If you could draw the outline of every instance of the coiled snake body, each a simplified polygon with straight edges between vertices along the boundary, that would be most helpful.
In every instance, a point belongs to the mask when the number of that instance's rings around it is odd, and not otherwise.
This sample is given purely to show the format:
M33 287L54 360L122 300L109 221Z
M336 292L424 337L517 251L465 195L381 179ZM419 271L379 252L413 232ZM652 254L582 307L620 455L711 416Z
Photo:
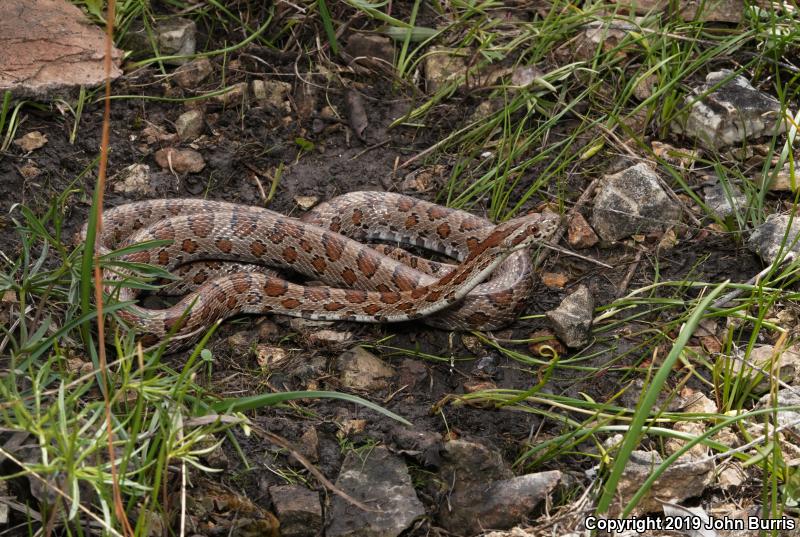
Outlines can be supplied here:
M555 215L532 214L495 226L483 218L398 194L354 191L321 204L298 220L265 209L222 202L188 199L154 200L126 204L106 211L97 247L99 253L150 240L170 240L170 244L126 254L119 261L159 265L181 276L181 281L168 287L189 293L174 306L159 311L135 305L122 311L119 316L150 344L173 331L177 345L189 342L216 320L240 313L278 313L314 319L389 322L423 318L427 324L450 329L494 329L509 323L523 307L533 284L529 246L551 236L559 221ZM359 241L380 240L422 247L456 258L461 263L455 266L435 264L385 246L376 249ZM297 285L261 267L265 266L295 272L323 283L323 287ZM137 290L123 287L118 293L121 300L135 299ZM106 268L103 280L120 280L120 274Z

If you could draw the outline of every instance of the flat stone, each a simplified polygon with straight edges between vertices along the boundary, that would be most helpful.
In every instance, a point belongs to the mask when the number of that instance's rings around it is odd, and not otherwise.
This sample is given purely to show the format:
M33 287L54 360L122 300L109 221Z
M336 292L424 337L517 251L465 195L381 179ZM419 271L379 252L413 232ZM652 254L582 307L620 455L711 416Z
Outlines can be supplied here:
M713 184L703 188L704 200L708 208L721 218L725 218L737 214L746 208L747 198L735 185L729 183L725 185L718 181Z
M692 90L692 94L687 99L687 103L693 102L688 113L672 122L671 127L674 131L694 139L701 145L712 150L765 136L783 132L786 126L781 115L781 103L770 95L756 90L747 79L739 75L733 76L732 71L724 69L709 73L706 77L706 83ZM722 81L731 78L726 83Z
M311 462L316 464L319 460L319 436L315 427L309 427L303 434L297 444L297 448L300 454L307 458Z
M346 53L353 58L360 58L364 57L381 59L389 65L393 65L394 55L394 46L390 37L372 34L353 33L348 39L345 49Z
M452 440L445 443L442 455L444 462L441 474L449 483L448 477L456 476L466 484L472 485L513 478L513 473L505 464L500 453L481 444L466 440Z
M682 19L687 21L716 22L724 22L737 24L742 21L742 16L745 11L744 0L683 0L679 2L679 13Z
M671 201L661 186L655 172L646 163L640 163L618 173L606 176L595 199L592 215L592 227L603 240L614 241L636 234L660 231L678 222L680 211L678 206Z
M738 462L730 462L729 460L728 464L723 465L722 469L718 470L717 483L723 490L730 491L737 489L745 483L750 478Z
M233 106L241 103L246 95L247 89L247 82L241 82L228 87L225 91L210 98L211 101L223 106Z
M716 403L709 398L704 393L692 391L688 388L684 388L680 394L681 403L679 408L682 412L689 413L700 413L713 414L718 413L718 408Z
M743 378L749 378L751 382L755 382L756 378L761 378L757 385L752 386L752 390L757 393L762 393L768 390L772 381L767 374L771 371L777 373L777 378L795 387L800 379L800 346L793 345L778 352L773 345L759 344L754 346L747 357L746 363L741 359L744 355L733 359L730 370L732 375L743 375Z
M164 148L155 153L155 158L158 164L164 169L173 171L178 174L191 173L199 173L205 166L205 162L202 156L199 152L189 149Z
M793 192L797 190L800 185L800 161L786 162L780 171L779 169L772 179L771 174L766 178L770 181L768 189L772 191L789 191ZM760 183L759 179L756 183Z
M275 346L264 344L256 344L255 347L256 359L260 367L274 371L280 370L287 366L290 356L286 349L282 347Z
M183 113L176 119L175 124L176 131L180 139L186 141L190 141L196 139L202 134L204 127L204 113L198 109L193 109Z
M508 529L525 522L537 505L542 502L561 480L562 474L558 470L524 475L491 483L488 487L462 488L457 492L452 493L449 498L449 509L442 507L437 521L450 532L457 535L472 535L475 528Z
M206 57L202 57L190 61L178 67L173 73L173 79L177 85L185 89L194 89L208 77L213 71L213 66L210 60Z
M150 176L150 165L138 163L127 166L108 179L108 182L114 192L128 195L145 196L150 196L156 193L151 183Z
M714 462L709 460L698 461L683 455L661 474L634 509L632 515L642 515L648 513L661 512L664 501L679 504L685 499L701 495L707 486L714 479ZM660 455L654 451L633 451L617 487L616 495L620 502L611 509L615 512L622 506L637 492L643 483L662 462Z
M740 23L745 8L743 0L679 0L676 5L669 0L618 0L617 3L640 14L655 13L664 13L671 14L675 12L673 7L677 7L677 13L685 21L718 22Z
M402 460L391 453L384 447L378 447L363 454L358 454L352 451L347 454L336 482L337 487L355 499L376 507L381 510L371 512L362 510L352 505L346 500L337 495L332 495L330 508L326 514L329 523L326 532L326 537L395 537L410 527L414 520L423 515L425 511L414 490L408 470Z
M324 346L331 349L341 349L353 340L354 336L353 332L345 330L327 329L322 329L308 334L307 340L309 344Z
M796 215L791 221L791 229L787 230L790 220L790 215L777 213L768 216L765 222L754 230L747 242L747 247L767 262L772 263L777 259L779 253L784 257L790 254L796 256L800 255L800 219Z
M539 67L534 65L521 65L514 68L514 69L511 75L511 85L518 87L526 87L532 84L539 79L543 78L545 74L543 70Z
M318 493L302 486L296 485L287 485L283 486L273 486L268 489L280 524L280 536L285 537L313 537L321 533L323 523L321 502Z
M576 291L564 298L556 309L546 312L546 316L551 323L556 334L564 344L571 348L578 348L584 346L588 343L592 323L594 306L594 299L586 285L580 285Z
M282 112L291 112L290 104L288 99L291 92L292 87L290 83L276 80L252 80L251 87L254 98L259 104L270 106Z
M170 17L158 20L150 28L154 36L158 51L154 51L148 30L141 26L133 28L129 31L126 37L126 45L140 56L154 56L156 52L160 56L190 56L195 55L197 26L193 20L180 17ZM171 65L179 65L189 62L191 58L173 58L164 60L164 63Z
M15 98L28 98L43 100L75 94L80 86L94 87L103 83L105 79L104 65L105 31L91 23L79 8L63 0L3 0L0 4L0 67L0 93L10 90ZM114 47L112 51L111 80L116 79L123 73L118 67L122 57L122 51Z
M457 50L443 47L431 47L429 53L425 56L424 63L424 70L426 83L426 87L429 93L434 93L452 81L465 74L466 70L466 61L464 57L459 55Z
M708 427L705 423L697 421L676 421L671 428L675 431L697 436L702 436ZM689 441L678 438L667 438L664 444L665 453L671 455L684 448ZM690 458L701 459L708 455L708 447L701 443L698 443L691 447L684 455Z
M523 522L535 507L560 480L561 475L558 471L515 476L505 464L499 453L481 444L465 440L456 440L445 443L442 453L443 460L439 474L441 480L451 485L447 502L442 503L437 516L437 522L451 533L458 535L473 535L475 528L496 529L506 529Z
M398 425L393 428L391 432L393 443L398 449L398 453L413 458L421 464L427 467L439 467L441 460L440 452L442 448L442 442L441 435L434 432L421 430L412 429L406 426Z
M586 24L581 32L576 37L573 43L575 58L587 61L595 56L599 47L605 52L614 52L616 56L624 58L627 54L625 49L619 46L630 33L636 31L636 27L629 23L616 20L612 21L594 21Z
M360 390L378 391L387 388L389 382L395 375L396 370L362 347L357 346L344 352L337 358L336 365L340 373L340 380L345 387Z

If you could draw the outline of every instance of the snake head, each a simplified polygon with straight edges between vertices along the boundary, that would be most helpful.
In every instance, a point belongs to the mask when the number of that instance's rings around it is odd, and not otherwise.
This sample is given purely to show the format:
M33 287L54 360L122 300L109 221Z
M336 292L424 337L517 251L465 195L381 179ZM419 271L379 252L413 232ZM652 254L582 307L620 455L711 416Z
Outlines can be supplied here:
M534 213L513 219L497 226L492 234L502 237L500 250L511 252L527 248L535 243L549 240L557 228L561 220L555 213Z
M499 256L504 257L513 252L530 247L534 243L548 240L555 231L561 221L558 215L549 213L544 214L534 213L510 220L495 227L490 234L473 248L471 248L467 261L479 257L488 257Z

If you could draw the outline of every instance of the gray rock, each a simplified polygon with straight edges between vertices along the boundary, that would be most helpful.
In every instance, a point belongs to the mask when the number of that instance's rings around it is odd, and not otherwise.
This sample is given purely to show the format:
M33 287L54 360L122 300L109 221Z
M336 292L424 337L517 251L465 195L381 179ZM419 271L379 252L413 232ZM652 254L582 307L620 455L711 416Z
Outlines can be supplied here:
M247 93L247 82L239 82L226 88L224 92L213 96L209 98L210 101L222 106L234 106L242 103Z
M9 514L9 507L4 501L0 506L0 526L4 526L8 524ZM4 496L8 496L9 492L8 488L7 481L3 480L4 481L0 481L0 493Z
M424 68L426 87L429 93L434 93L446 85L466 74L466 59L455 49L443 47L431 47L424 60Z
M204 126L204 115L202 111L198 109L194 109L183 113L176 119L175 124L176 131L181 140L188 141L194 140L202 134Z
M181 87L185 89L194 89L210 75L213 71L213 67L211 61L205 57L201 57L190 61L177 68L173 73L173 80Z
M725 185L718 181L713 184L704 188L704 200L709 209L715 213L718 217L723 218L736 214L746 207L747 197L734 185L729 183Z
M423 505L416 496L408 471L404 463L385 448L378 447L364 454L348 453L344 461L335 485L355 499L367 503L381 511L363 511L337 495L332 496L331 506L326 514L329 523L326 532L326 537L395 537L408 528L414 520L424 514Z
M779 253L785 258L789 254L795 256L800 255L800 219L796 215L791 222L791 226L789 230L790 214L773 214L767 217L766 221L754 230L747 242L748 248L769 263L775 262Z
M441 472L443 477L449 482L455 476L462 482L470 485L490 482L498 480L510 479L514 475L506 466L500 454L481 444L465 440L453 440L445 443L442 455L444 460Z
M659 231L677 222L680 214L679 207L671 201L659 183L658 177L654 171L643 162L615 174L606 176L595 199L592 215L592 227L603 240L615 241L633 234Z
M667 0L617 0L617 4L631 9L640 14L654 13L665 14L661 16L671 16L675 11L685 21L723 22L736 23L741 22L745 7L742 0L681 0L674 2Z
M746 78L736 75L704 97L697 98L732 75L732 71L724 69L710 73L706 77L706 84L694 89L691 96L687 98L687 103L694 101L688 114L675 120L670 127L676 132L694 138L699 144L707 148L716 149L763 136L784 132L786 123L781 119L781 103L771 96L755 89Z
M761 397L755 407L755 409L761 409L777 407L796 407L800 406L800 396L795 389L781 389L777 391L775 404L773 404L772 398L772 394L766 394ZM800 411L792 410L775 411L775 420L778 426L782 427L787 426L795 435L800 434Z
M394 57L394 46L391 39L385 36L370 34L353 33L349 37L344 51L353 59L366 57L367 58L378 58L384 61L387 65L392 65Z
M360 390L377 391L387 388L390 380L395 374L396 370L362 347L357 346L342 353L337 359L336 365L340 373L340 380L345 387Z
M284 112L290 112L291 108L289 104L288 97L292 88L291 84L286 82L271 80L253 80L251 84L252 93L256 101L260 104L267 105Z
M313 463L317 463L319 460L319 438L317 430L315 427L309 427L303 434L296 446L300 454Z
M421 464L427 467L439 467L441 463L441 458L442 440L440 435L434 432L418 430L399 425L393 428L391 432L393 443L398 448L397 453L411 457Z
M462 488L450 495L450 510L445 505L439 513L438 521L450 532L460 535L473 535L476 528L489 529L509 529L525 521L533 510L561 480L562 474L557 470L538 473L533 473L491 483L488 487L476 487Z
M645 391L646 385L644 381L640 378L636 378L626 385L622 394L617 400L620 405L633 411L635 411L641 402L643 392ZM677 411L679 402L677 398L671 398L666 391L662 391L658 395L654 408L660 411Z
M685 456L680 458L662 473L635 508L632 515L641 515L646 513L661 512L664 501L679 504L685 499L701 495L714 476L714 461L707 460L699 461ZM621 502L614 507L621 508L637 492L643 483L663 461L656 451L633 451L617 487L617 496Z
M155 192L150 180L150 168L147 164L136 163L128 166L121 170L108 180L111 187L114 192L128 195L141 196L152 196Z
M586 285L580 285L576 291L564 298L556 309L546 312L546 316L551 323L556 334L562 342L571 348L582 347L588 343L593 316L594 304L594 299Z
M285 537L313 537L320 534L322 527L322 509L318 493L302 486L294 485L272 486L269 490L277 516L280 522L280 536Z
M773 176L771 170L767 177L769 190L774 191L796 191L800 183L800 161L789 162L788 160L779 171ZM762 184L764 178L759 175L752 180L756 184Z
M159 56L190 56L195 54L197 28L194 20L178 17L171 17L157 21L151 28ZM126 45L139 55L150 56L155 53L147 30L141 25L130 30L126 37ZM164 59L164 63L172 65L180 65L188 62L190 58Z
M560 480L562 475L558 471L514 477L503 461L499 453L479 444L463 440L446 442L443 452L443 463L439 474L442 481L453 485L448 495L448 502L443 503L437 516L437 522L450 532L459 535L473 535L477 529L507 529L523 522L533 509Z
M796 345L781 349L780 353L773 345L763 344L755 344L750 351L749 355L745 357L745 348L733 350L734 359L731 365L730 374L739 378L747 379L750 384L751 390L755 393L762 393L767 392L775 379L770 377L770 372L775 373L778 378L794 386L798 385L800 378L800 348Z

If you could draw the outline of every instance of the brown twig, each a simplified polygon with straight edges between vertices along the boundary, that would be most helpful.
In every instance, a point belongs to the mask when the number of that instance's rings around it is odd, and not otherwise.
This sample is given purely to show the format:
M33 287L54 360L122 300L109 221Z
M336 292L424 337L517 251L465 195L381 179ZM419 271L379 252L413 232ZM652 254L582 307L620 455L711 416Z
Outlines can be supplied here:
M634 274L638 267L642 257L643 252L640 248L636 253L634 260L630 266L628 271L622 281L619 285L618 290L618 296L622 296L627 289Z
M110 400L110 387L107 374L107 362L105 348L102 275L99 256L95 252L94 263L94 279L95 301L97 309L99 372L101 377L104 400L108 451L115 513L120 522L124 535L133 537L134 533L126 514L119 484L114 447ZM102 224L104 193L107 168L110 131L111 79L113 36L115 13L115 0L109 0L107 8L104 62L105 80L105 98L101 140L101 151L96 188L97 192L96 217L98 237L102 236Z

